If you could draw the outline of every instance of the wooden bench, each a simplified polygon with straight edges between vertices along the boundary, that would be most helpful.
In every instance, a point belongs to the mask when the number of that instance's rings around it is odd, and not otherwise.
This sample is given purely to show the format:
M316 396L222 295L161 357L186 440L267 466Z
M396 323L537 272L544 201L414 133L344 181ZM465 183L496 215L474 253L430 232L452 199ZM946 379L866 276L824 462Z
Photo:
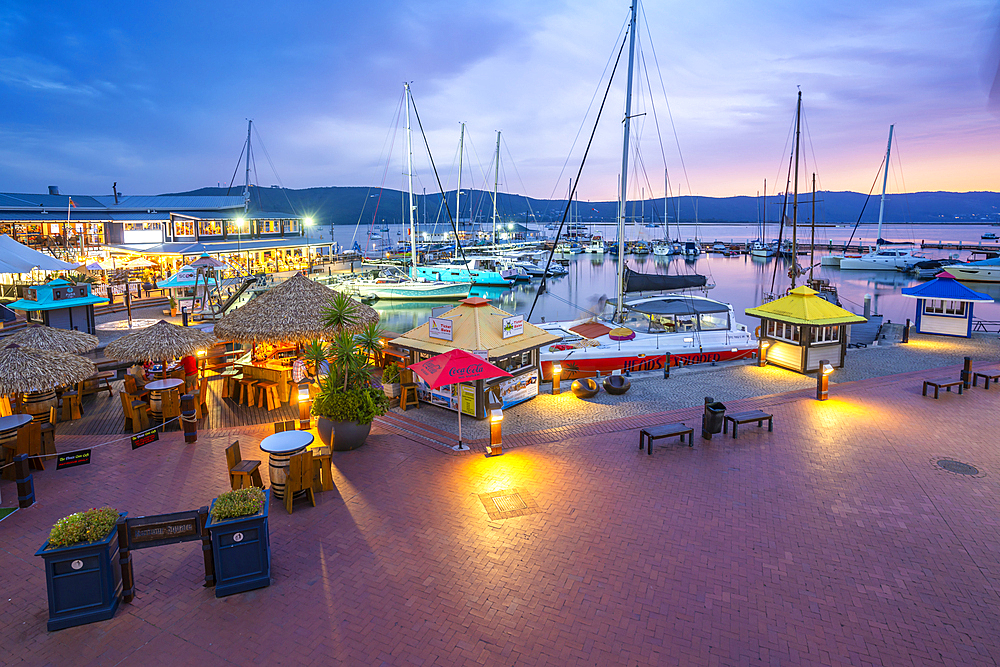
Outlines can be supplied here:
M950 392L952 387L958 387L958 394L962 396L963 390L963 380L940 379L942 380L924 380L923 383L922 395L927 397L928 388L933 386L934 390L933 398L936 399L939 397L939 390L943 388Z
M759 410L754 410L738 413L726 414L724 418L723 433L728 433L728 426L731 421L733 426L732 435L733 439L737 439L737 431L738 425L756 422L758 427L762 427L764 421L768 421L768 432L773 431L773 415Z
M680 441L683 445L685 435L687 435L689 447L693 447L693 428L687 427L682 423L674 423L644 428L640 431L639 446L640 452L645 447L649 448L647 454L651 456L652 450L652 444L655 439L670 437L675 436L680 436Z
M978 381L981 377L984 381L984 389L988 390L991 382L996 383L1000 382L1000 372L975 372L973 376L973 387L978 386Z

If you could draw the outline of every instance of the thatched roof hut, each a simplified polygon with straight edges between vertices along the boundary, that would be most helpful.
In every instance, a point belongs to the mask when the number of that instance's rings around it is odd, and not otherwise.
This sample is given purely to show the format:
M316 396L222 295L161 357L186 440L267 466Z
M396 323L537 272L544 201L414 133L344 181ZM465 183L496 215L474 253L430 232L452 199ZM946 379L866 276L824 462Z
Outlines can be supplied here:
M57 387L82 381L97 373L93 362L88 359L67 353L45 350L37 350L10 343L0 349L0 394L27 393L47 391Z
M270 289L224 317L215 325L214 332L219 339L247 343L306 342L313 339L331 336L336 331L323 327L323 309L328 307L335 292L299 273L286 281ZM379 319L378 313L369 306L354 301L358 309L358 324L352 328L353 332L359 331L366 325Z
M6 342L16 344L22 347L39 350L54 351L75 354L91 351L98 347L99 343L98 337L90 334L74 330L69 330L39 325L30 327L9 337Z
M190 355L211 346L215 337L211 334L192 327L182 327L162 320L151 326L128 334L110 343L105 349L105 356L121 361L134 362L159 361Z

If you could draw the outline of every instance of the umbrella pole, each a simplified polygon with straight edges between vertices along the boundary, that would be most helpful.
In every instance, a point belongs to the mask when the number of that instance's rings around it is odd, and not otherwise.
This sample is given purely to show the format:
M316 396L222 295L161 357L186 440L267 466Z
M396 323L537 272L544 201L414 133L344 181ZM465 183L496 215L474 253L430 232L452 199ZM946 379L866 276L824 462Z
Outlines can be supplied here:
M466 451L470 448L463 444L462 433L462 421L461 414L462 416L461 401L461 384L454 385L458 388L458 444L452 448L456 451Z

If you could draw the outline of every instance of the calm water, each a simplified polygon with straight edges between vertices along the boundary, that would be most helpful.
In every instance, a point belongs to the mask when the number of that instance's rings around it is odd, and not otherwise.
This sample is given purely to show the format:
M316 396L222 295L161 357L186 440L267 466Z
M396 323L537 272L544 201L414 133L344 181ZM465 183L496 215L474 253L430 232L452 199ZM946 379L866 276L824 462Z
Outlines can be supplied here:
M739 322L756 327L757 320L743 314L744 309L760 305L765 292L782 291L791 285L787 273L790 261L778 258L758 259L747 256L724 257L716 254L703 254L693 261L672 257L657 257L650 255L626 255L627 266L639 272L670 274L701 273L717 286L706 293L708 297L733 304ZM583 309L595 309L601 296L614 297L617 271L617 255L572 255L569 275L548 280L548 293L539 297L531 321L569 319L588 316ZM919 283L915 278L890 271L841 271L837 268L816 266L813 274L836 285L844 308L861 313L865 294L872 294L874 311L897 323L914 317L915 300L899 293L902 288ZM984 225L884 225L882 236L888 240L913 242L932 241L979 243L981 233L1000 230ZM372 306L381 314L383 323L389 330L402 332L424 323L437 303L423 302L416 303L379 301ZM670 236L682 240L743 242L756 237L755 227L743 225L682 225L679 231L673 224ZM529 284L519 284L512 288L479 288L473 293L492 299L497 306L511 313L528 315L540 281L536 279ZM994 303L975 305L975 316L980 319L1000 321L1000 285L969 283L970 288L994 296ZM851 224L837 227L816 228L816 242L844 243L851 237ZM662 229L631 227L625 231L628 238L650 240L664 237ZM353 227L337 227L334 239L350 248L355 231ZM855 236L855 242L874 243L875 226L864 226ZM927 249L921 253L929 259L947 258L953 251ZM615 236L614 226L593 226L608 238ZM402 235L398 225L388 231L394 244ZM765 237L769 239L777 236L777 225L771 225ZM800 238L808 241L810 230L799 228ZM799 256L799 264L808 268L809 256ZM366 230L358 230L358 239L364 246ZM959 259L969 260L969 252L960 252ZM816 251L816 264L825 252Z

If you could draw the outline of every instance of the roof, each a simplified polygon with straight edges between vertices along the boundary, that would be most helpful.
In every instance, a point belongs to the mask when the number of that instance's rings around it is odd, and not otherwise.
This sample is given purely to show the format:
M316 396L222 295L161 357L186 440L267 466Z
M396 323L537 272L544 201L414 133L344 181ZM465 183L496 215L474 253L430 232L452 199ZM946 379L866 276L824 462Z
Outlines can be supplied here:
M569 329L573 332L585 338L594 339L607 334L613 329L602 323L598 322L586 322Z
M194 255L235 252L265 250L273 248L288 248L312 246L324 246L331 245L332 241L322 241L308 237L296 236L292 237L277 237L249 240L245 239L214 242L174 242L147 244L107 245L110 249L133 253L167 255Z
M107 302L106 298L89 294L89 285L85 283L75 285L63 279L55 279L43 285L33 286L26 295L32 291L36 296L37 300L31 300L23 298L8 304L8 308L26 311L36 311L61 309ZM60 290L59 298L54 297L54 290ZM82 296L73 296L80 293Z
M804 286L800 286L791 290L788 295L757 307L744 310L747 315L795 324L801 324L818 326L867 322L866 318L855 314L827 301L818 295L817 291Z
M991 302L995 301L990 295L977 292L964 285L946 272L941 272L935 279L925 283L902 289L901 293L907 297L923 299L938 299L955 301L978 302Z
M231 219L243 215L244 201L242 196L200 195L118 195L117 204L114 195L89 196L85 195L64 195L0 193L0 220L17 220L61 222L65 220L68 208L71 220L167 220L172 213L203 219ZM303 216L282 212L251 210L248 215L251 219L275 219L302 218ZM75 206L69 207L70 198Z
M474 297L464 300L456 307L442 314L440 318L453 320L453 341L447 341L429 337L429 321L390 341L393 345L438 354L454 349L463 349L469 351L486 350L488 359L496 359L557 342L561 337L549 333L534 325L524 321L523 334L506 339L502 338L502 320L512 315L491 305L485 299Z

